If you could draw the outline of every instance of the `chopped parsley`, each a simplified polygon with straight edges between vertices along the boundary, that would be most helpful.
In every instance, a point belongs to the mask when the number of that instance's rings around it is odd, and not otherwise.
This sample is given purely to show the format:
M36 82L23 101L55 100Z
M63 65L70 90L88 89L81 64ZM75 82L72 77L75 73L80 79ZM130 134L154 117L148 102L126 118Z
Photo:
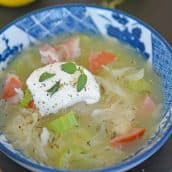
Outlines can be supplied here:
M85 86L87 82L87 75L86 75L83 73L81 74L80 75L77 82L77 91L80 92Z
M68 62L61 65L62 72L63 71L69 74L73 74L77 71L81 72L80 73L79 77L78 77L76 85L77 85L77 91L80 92L85 86L87 82L87 75L85 74L84 73L83 69L80 67L77 68L76 64L75 64L71 62Z
M75 64L71 62L68 62L61 65L62 72L63 71L70 74L74 74L77 70L77 68Z
M59 81L55 83L51 88L47 90L48 93L52 93L50 94L52 95L58 91L61 86L60 81Z
M39 82L42 82L48 79L54 77L52 76L56 76L54 75L56 74L45 72L43 73L42 73L39 79Z

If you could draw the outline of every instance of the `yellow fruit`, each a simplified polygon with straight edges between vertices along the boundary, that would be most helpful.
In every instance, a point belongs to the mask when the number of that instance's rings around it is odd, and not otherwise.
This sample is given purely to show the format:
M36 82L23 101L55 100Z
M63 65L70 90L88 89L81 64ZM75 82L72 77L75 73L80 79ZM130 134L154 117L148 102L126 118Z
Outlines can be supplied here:
M0 5L10 7L17 7L25 5L30 3L34 1L35 0L0 0Z

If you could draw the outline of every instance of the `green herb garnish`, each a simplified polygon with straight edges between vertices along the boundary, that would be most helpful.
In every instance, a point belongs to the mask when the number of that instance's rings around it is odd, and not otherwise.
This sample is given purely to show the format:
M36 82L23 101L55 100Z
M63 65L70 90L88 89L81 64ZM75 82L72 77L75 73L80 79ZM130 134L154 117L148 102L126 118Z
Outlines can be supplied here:
M65 72L71 74L73 74L77 71L81 72L80 73L80 74L77 81L77 91L80 92L85 86L87 82L87 75L85 75L83 70L80 66L77 70L77 67L74 63L70 62L68 62L66 63L61 65L61 69Z
M56 75L51 73L45 72L43 73L42 73L39 79L39 82L42 82Z
M57 92L61 86L60 81L59 81L55 83L51 88L46 91L49 93L51 93L52 96L55 92Z
M20 102L20 106L23 107L27 107L30 101L32 101L32 96L29 90L27 88L24 93L24 97L23 98Z
M85 86L87 82L87 75L86 75L83 73L81 74L80 75L77 82L77 91L80 92Z
M61 65L61 69L65 72L70 74L74 74L75 73L77 69L75 64L71 62L66 62L68 63L65 63Z

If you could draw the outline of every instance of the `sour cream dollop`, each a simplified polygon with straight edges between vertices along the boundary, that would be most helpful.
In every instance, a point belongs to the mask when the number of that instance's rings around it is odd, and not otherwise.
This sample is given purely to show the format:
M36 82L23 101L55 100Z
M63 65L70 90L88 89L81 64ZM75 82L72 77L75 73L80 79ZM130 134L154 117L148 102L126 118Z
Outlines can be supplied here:
M81 68L83 72L87 77L87 81L85 86L82 90L78 92L76 86L78 79L81 73L78 69L74 74L70 74L62 70L62 64L66 63L64 62L56 62L58 63L51 64L44 67L39 68L33 71L26 81L26 83L33 97L34 102L40 113L43 116L56 113L60 110L71 106L75 104L83 101L87 103L88 104L93 104L99 101L100 97L100 91L99 86L96 81L94 76L86 69L76 64L75 64L77 68ZM39 81L41 75L46 72L50 73L55 75L54 76L45 80L42 82ZM46 91L48 90L54 86L58 81L60 81L60 87L57 91L52 94Z

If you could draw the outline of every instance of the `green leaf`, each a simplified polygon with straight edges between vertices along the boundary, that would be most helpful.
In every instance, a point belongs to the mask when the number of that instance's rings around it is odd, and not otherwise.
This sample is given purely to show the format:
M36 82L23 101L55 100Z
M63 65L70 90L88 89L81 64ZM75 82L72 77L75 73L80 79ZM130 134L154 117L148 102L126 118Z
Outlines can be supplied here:
M42 82L56 75L51 73L45 72L43 73L42 73L39 79L39 82Z
M66 114L48 123L47 128L55 134L56 134L56 135L68 130L77 126L78 126L78 123L76 117L75 118L76 113L72 111L71 111Z
M27 107L30 101L32 101L32 96L29 90L27 88L24 93L24 97L23 98L20 102L20 106L23 107Z
M75 64L71 62L66 62L68 63L65 63L61 65L61 69L65 72L70 74L74 74L75 73L77 69Z
M87 74L86 76L83 72L79 77L77 83L77 91L80 92L85 86L87 82Z
M55 83L51 88L47 90L48 93L52 93L50 94L52 95L59 90L59 89L61 85L60 86L60 81L59 81Z

